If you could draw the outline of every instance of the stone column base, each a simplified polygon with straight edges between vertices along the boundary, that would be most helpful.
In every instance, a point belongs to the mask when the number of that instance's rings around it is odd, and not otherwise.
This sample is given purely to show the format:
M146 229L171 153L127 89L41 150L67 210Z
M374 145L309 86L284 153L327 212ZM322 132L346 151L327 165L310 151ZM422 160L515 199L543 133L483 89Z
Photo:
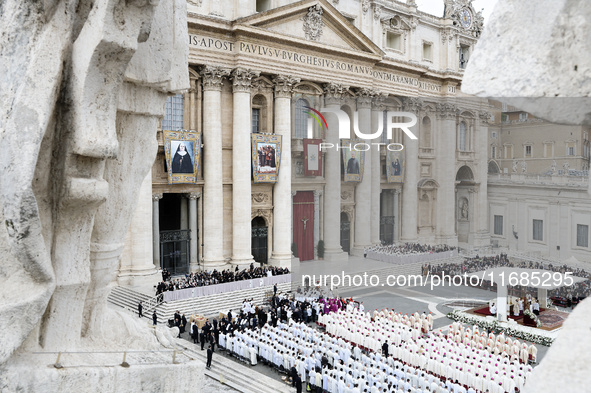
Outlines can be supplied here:
M354 256L363 257L365 253L365 249L371 245L366 245L368 246L354 246L351 250L350 254Z
M250 258L245 258L235 259L233 258L230 262L232 266L238 266L239 268L244 267L249 267L251 263L255 263L254 259L252 257Z
M457 236L455 235L439 235L441 236L436 236L435 241L438 244L446 244L452 246L457 246L458 244Z
M152 269L141 271L128 271L122 272L118 275L117 280L118 284L124 286L136 286L145 287L146 285L150 287L155 283L161 280L161 274L152 265Z
M330 252L327 250L325 250L324 260L329 261L348 261L349 257L347 253L342 251Z
M287 267L291 272L292 268L292 261L294 257L285 258L281 257L272 256L269 260L268 263L270 266L274 266L283 268ZM299 264L299 258L296 258Z

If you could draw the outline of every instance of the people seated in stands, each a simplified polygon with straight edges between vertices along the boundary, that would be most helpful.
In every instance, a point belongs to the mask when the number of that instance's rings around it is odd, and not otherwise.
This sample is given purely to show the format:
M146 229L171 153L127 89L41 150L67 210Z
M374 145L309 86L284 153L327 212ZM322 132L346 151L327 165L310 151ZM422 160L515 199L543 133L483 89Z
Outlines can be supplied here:
M372 252L381 254L394 255L426 254L445 252L454 250L457 247L445 245L431 245L415 243L406 243L402 245L379 245L368 247L363 251L366 256L368 252Z
M239 281L265 277L281 275L290 273L288 268L272 267L256 267L252 266L239 272L237 267L235 271L229 269L221 271L214 270L211 272L196 272L189 274L185 274L185 278L178 278L171 280L170 274L164 268L162 273L163 281L159 283L156 288L156 296L164 292L196 287Z

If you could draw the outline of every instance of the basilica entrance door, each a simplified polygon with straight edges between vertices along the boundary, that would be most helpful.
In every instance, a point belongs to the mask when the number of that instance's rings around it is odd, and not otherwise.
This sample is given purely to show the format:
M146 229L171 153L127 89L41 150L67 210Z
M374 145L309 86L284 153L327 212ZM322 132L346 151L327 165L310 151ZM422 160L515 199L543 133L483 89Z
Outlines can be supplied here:
M263 263L267 263L268 259L268 250L267 246L268 242L268 228L265 221L263 217L255 217L251 222L251 250L253 257L256 262Z
M189 272L189 252L190 230L173 230L169 231L160 231L160 256L162 267L167 269L172 275L177 275L184 274Z
M297 245L298 255L299 261L314 260L314 195L312 191L298 191L293 199L293 242Z

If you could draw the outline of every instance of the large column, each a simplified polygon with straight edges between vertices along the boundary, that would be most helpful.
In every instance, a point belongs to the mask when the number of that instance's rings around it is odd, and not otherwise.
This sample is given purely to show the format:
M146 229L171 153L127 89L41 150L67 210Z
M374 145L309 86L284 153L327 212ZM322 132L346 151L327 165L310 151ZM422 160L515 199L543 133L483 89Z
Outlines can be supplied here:
M325 253L324 259L328 261L335 260L348 260L348 255L342 251L340 244L340 224L341 202L341 161L340 156L341 152L336 149L336 145L340 145L339 134L339 124L336 115L326 112L325 117L328 125L326 133L326 143L332 143L335 148L325 150L325 171L324 175L325 179L324 200L324 231ZM326 108L339 110L342 103L342 95L349 88L338 84L330 83L324 86L325 104Z
M376 148L372 145L371 164L371 212L370 216L371 236L371 244L380 244L380 222L381 174L381 148ZM383 112L384 108L383 103L388 94L382 94L375 92L377 93L374 99L372 110L372 117L371 121L372 125L371 132L377 131L379 119L383 119ZM385 125L383 124L382 132L385 132Z
M437 223L436 238L436 242L442 244L457 245L457 237L455 233L455 222L456 218L455 214L456 196L455 190L456 146L456 120L457 106L447 103L439 103L437 106L437 123L431 118L432 130L432 134L434 138L434 146L437 159L436 178L439 184L437 192L436 225Z
M371 245L372 225L371 219L372 197L372 156L374 155L373 148L371 148L365 152L364 165L362 180L355 188L355 215L354 238L353 246L351 250L351 254L357 256L363 256L365 249ZM369 89L363 88L358 90L357 105L359 128L362 133L368 134L373 133L371 117L371 108L373 92ZM380 155L378 149L375 155ZM370 139L366 142L371 144Z
M274 122L275 134L282 136L282 148L279 173L277 181L274 187L273 198L273 251L269 262L273 265L291 267L291 260L292 256L291 247L292 209L291 176L291 97L293 85L300 80L289 76L278 75L273 80L275 87L274 112Z
M478 185L477 203L478 205L478 214L475 218L476 231L475 242L475 246L486 246L490 245L489 221L488 204L488 192L487 188L488 174L488 122L491 115L486 111L479 112L479 120L476 121L474 136L476 144L475 152L478 165L477 174L475 174Z
M394 189L393 191L394 205L394 234L393 239L394 237L394 242L399 241L400 237L400 211L399 207L400 189Z
M156 269L161 269L160 258L160 240L159 211L159 202L162 198L164 194L152 194L152 228L153 232L152 236L153 248L153 264Z
M199 233L197 227L198 229L197 216L197 200L200 196L200 193L194 193L188 195L189 207L189 212L188 216L190 233L190 271L193 272L198 269L198 237Z
M215 267L225 264L223 253L223 186L221 172L222 164L221 91L224 77L229 76L229 70L212 66L204 66L201 72L203 79L203 114L203 128L204 158L203 162L204 184L203 188L204 206L204 221L208 227L203 234L203 257L205 268Z
M319 190L313 190L314 196L314 246L316 251L314 256L317 257L317 246L320 239L320 197L323 191Z
M248 265L254 261L251 250L251 96L250 91L252 78L260 74L241 68L237 68L232 72L233 88L233 129L232 172L233 176L232 195L233 230L232 235L232 265Z
M181 230L185 230L189 229L189 219L188 214L187 199L182 193L180 196L180 228Z
M405 172L405 176L402 194L402 226L401 241L406 242L414 242L418 240L417 231L418 192L417 190L418 182L418 139L414 140L411 139L404 133L403 145L404 143L406 165ZM406 98L404 105L404 110L417 113L418 107L418 103L411 98ZM418 131L418 127L416 126L411 129L419 138Z

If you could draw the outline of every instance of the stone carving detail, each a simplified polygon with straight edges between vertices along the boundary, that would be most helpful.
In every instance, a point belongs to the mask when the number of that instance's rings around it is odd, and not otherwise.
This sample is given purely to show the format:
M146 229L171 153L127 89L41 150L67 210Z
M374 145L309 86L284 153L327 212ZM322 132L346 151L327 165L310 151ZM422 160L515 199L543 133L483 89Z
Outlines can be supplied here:
M357 102L359 106L364 107L370 107L372 103L373 98L377 95L379 94L376 90L368 88L360 88L356 90Z
M375 94L373 98L373 102L374 108L375 110L382 111L386 109L385 102L386 98L388 97L388 93L383 93L376 90L374 90Z
M273 222L272 221L273 215L272 210L268 209L256 209L258 210L253 210L251 214L251 220L259 216L264 218L268 226L269 225Z
M269 201L269 195L266 193L260 192L252 195L252 199L254 203L256 203L260 204L265 203Z
M323 12L322 8L319 3L309 8L307 15L302 18L303 22L304 22L303 27L306 37L306 39L313 41L318 41L323 33L324 22L322 20L322 16Z
M334 83L331 82L323 86L325 98L325 103L328 104L333 103L340 104L344 94L347 92L349 87Z
M225 68L216 66L207 65L201 68L201 73L203 82L203 86L204 90L221 90L223 83L223 78L230 75L230 70Z
M456 117L457 111L457 106L449 103L438 103L436 107L437 115L438 118L443 119L451 119Z
M352 195L351 192L347 191L343 191L342 193L341 191L341 199L344 200L350 199Z
M379 5L375 4L374 6L373 13L374 20L379 20L381 16L382 11L382 7Z
M292 91L295 84L299 83L300 79L290 76L278 75L272 79L275 86L275 97L291 98Z
M403 105L404 111L408 111L416 113L422 109L423 109L424 104L422 99L421 98L413 97L408 97L403 99Z
M342 205L341 208L341 212L344 212L348 214L350 219L352 219L354 216L354 205Z
M202 5L202 1L204 0L187 0L188 4L194 5L198 7L200 7Z
M370 0L362 0L362 9L363 13L367 13L368 9L369 11L370 4Z
M471 4L473 0L444 0L444 19L452 19L454 22L454 26L461 26L460 19L460 11L466 8L470 9L472 16L472 23L466 32L475 38L479 38L483 29L483 25L484 19L481 11L476 12Z
M488 124L491 118L492 118L492 114L490 112L486 111L480 111L479 113L479 117L482 124Z
M250 92L251 87L252 87L251 83L252 79L260 75L260 71L253 71L239 67L233 70L231 78L233 82L233 92Z
M187 194L187 198L191 200L196 200L200 198L201 197L201 193L199 192L194 192L196 193L191 193Z
M156 202L163 198L163 194L161 193L159 194L153 194L152 197L152 201L155 202Z
M184 43L187 34L186 5L182 2L132 1L106 0L83 3L89 12L78 12L75 1L36 2L34 6L18 0L4 0L2 6L11 19L1 15L2 35L18 38L2 43L0 67L7 75L0 83L0 155L5 166L0 173L0 253L2 278L10 277L0 287L0 364L10 363L9 357L26 341L26 349L42 349L46 351L70 351L118 346L128 348L159 348L155 334L134 319L106 306L111 283L116 279L125 236L131 223L141 184L154 163L156 151L156 133L167 96L180 93L189 88L187 65L188 49ZM8 391L15 391L13 382L31 391L56 390L45 386L32 386L24 380L0 383ZM158 29L151 37L150 28Z

